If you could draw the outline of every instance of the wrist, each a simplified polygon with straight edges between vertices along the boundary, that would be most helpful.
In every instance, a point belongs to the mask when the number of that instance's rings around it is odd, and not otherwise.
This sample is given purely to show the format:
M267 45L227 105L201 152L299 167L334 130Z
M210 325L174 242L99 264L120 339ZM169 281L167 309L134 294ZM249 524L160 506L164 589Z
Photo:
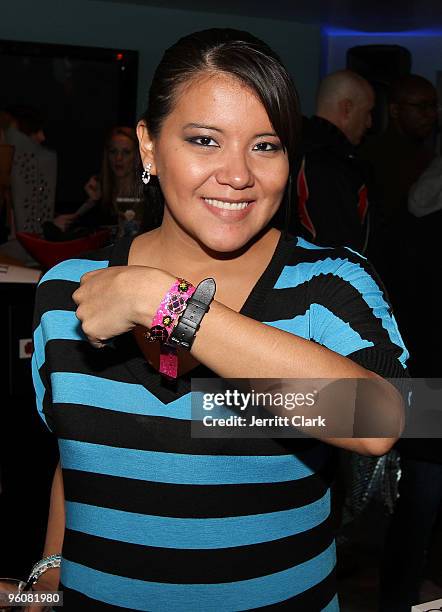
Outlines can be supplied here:
M180 346L189 352L191 349L202 320L205 315L209 310L215 294L216 288L216 284L214 278L206 278L198 284L193 294L188 300L184 310L180 316L168 340L168 344L175 347Z
M133 322L147 328L151 327L152 321L162 300L177 278L162 270L137 266L139 269L137 272L136 278L132 278L130 282L133 284L135 294L133 302Z
M57 591L59 586L60 580L60 568L50 568L40 576L33 586L33 590L44 591Z

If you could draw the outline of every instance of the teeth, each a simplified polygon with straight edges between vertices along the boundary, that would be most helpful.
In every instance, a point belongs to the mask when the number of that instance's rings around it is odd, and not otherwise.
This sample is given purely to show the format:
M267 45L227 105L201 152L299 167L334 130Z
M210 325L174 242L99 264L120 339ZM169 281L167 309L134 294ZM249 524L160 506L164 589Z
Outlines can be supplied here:
M212 206L223 209L230 210L241 210L246 208L251 202L246 202L230 203L215 199L203 198L205 202Z

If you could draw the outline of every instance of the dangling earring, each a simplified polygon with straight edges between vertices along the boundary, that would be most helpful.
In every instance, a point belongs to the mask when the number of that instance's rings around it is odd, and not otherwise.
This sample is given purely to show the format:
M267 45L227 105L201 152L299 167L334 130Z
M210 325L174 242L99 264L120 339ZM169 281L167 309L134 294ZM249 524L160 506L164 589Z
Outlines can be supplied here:
M142 182L146 185L149 183L151 176L151 171L152 163L148 163L145 167L141 178Z

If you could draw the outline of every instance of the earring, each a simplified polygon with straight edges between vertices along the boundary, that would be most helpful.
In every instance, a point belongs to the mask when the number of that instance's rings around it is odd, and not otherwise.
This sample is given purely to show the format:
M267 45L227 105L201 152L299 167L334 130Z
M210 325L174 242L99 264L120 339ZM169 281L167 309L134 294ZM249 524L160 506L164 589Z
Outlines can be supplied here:
M148 163L145 167L141 178L142 182L146 185L149 183L151 176L151 171L152 163Z

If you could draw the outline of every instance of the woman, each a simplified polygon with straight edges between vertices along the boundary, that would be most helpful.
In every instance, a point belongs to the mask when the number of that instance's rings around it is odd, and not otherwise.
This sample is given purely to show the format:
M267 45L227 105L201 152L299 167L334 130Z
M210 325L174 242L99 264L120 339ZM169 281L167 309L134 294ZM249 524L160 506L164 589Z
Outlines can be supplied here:
M118 224L120 238L125 232L125 226L128 220L134 220L138 227L143 223L143 212L141 207L142 195L138 178L141 166L140 156L138 150L138 142L135 130L129 127L115 127L109 132L104 149L100 177L93 175L86 184L85 189L88 199L75 213L58 215L54 220L54 224L64 232L74 223L78 223L81 218L83 223L95 226L113 224ZM132 210L134 214L127 213Z
M65 610L247 610L251 609L338 610L334 576L335 556L329 504L330 450L335 445L368 454L385 454L396 438L341 438L286 440L263 437L256 439L204 439L191 437L190 378L359 378L379 386L379 396L370 409L384 406L385 416L400 429L401 403L395 390L380 376L404 376L405 350L382 291L363 258L346 249L319 249L276 230L271 222L282 202L295 152L299 113L296 94L282 63L266 45L247 33L227 29L203 31L183 38L166 52L153 78L147 110L137 128L144 168L143 179L156 202L163 197L164 215L160 228L77 260L64 262L44 275L38 290L33 368L39 411L59 440L61 459L54 481L45 555L63 552L61 575ZM216 295L212 301L213 281L203 283L208 292L198 299L210 305L196 334L183 326L192 303L197 321L203 311L186 292L208 277L216 280ZM158 306L172 286L186 307L172 327ZM147 329L153 338L185 339L191 350L178 346L178 371L173 347L146 339ZM39 579L40 586L58 585L58 570L51 569ZM63 518L63 484L66 514Z

